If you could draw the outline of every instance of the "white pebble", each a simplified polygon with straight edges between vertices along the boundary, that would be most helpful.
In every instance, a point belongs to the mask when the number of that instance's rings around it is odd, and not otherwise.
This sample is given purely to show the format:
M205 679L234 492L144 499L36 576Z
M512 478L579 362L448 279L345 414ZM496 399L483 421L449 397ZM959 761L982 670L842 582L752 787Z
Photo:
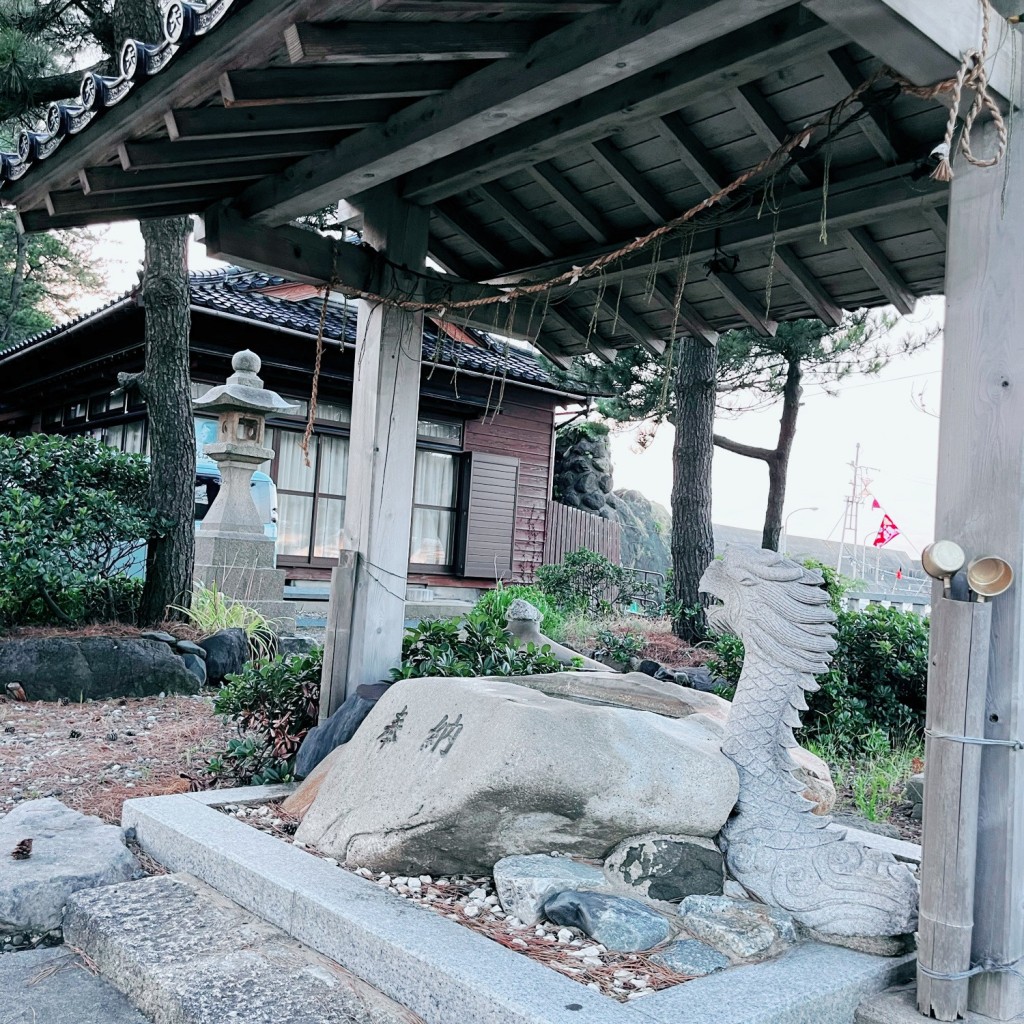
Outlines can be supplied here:
M364 878L373 879L373 873L369 869L364 867L357 868L354 873Z
M498 905L499 901L497 896L492 894L488 896L483 901L490 906L494 906Z
M566 928L561 928L557 933L557 941L564 944L570 942L573 936L571 931Z
M323 858L324 862L332 866L339 866L339 862L333 858Z
M430 875L425 874L419 876L419 882L423 885L430 885L433 881Z
M307 849L307 844L301 841L295 840L293 845L301 849Z
M385 886L389 886L392 884L392 880L391 876L386 874L382 874L378 880L378 884Z
M647 988L649 989L643 989L632 992L627 996L627 1000L633 1000L653 994L654 990Z
M601 991L600 986L595 982L591 982L586 985L589 989L599 992Z
M405 876L398 876L393 879L393 883L397 886L408 885L409 879Z
M649 983L649 978L645 977L638 977L636 978L630 979L629 984L638 989L642 989L648 987Z
M486 889L477 887L469 893L469 898L474 900L478 899L483 900L487 895Z
M539 937L545 937L546 933L545 929L542 925L538 925L535 929L534 934Z
M463 907L463 914L468 917L473 918L477 917L479 913L479 908L473 904Z
M515 937L511 940L511 944L519 948L528 948L528 944L523 938Z
M613 977L616 979L620 979L629 978L633 976L633 972L626 969L619 969L614 972Z
M599 967L603 966L602 961L595 957L587 957L582 959L582 963L586 966L591 967Z
M409 889L415 891L419 891L422 889L422 885L421 881L417 878L409 878L407 884Z

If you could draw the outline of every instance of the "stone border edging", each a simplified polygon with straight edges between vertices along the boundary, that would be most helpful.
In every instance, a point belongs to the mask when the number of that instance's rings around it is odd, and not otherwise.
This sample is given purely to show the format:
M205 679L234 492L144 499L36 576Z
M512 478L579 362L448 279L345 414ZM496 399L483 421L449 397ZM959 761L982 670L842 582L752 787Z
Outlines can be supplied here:
M142 849L172 871L192 874L248 910L337 962L424 1018L426 1024L673 1024L851 1024L859 1000L902 980L913 964L913 956L885 959L817 943L805 943L777 960L712 975L622 1005L427 909L394 897L373 883L213 809L225 803L262 803L292 792L292 786L268 786L129 800L124 804L122 826L133 829Z

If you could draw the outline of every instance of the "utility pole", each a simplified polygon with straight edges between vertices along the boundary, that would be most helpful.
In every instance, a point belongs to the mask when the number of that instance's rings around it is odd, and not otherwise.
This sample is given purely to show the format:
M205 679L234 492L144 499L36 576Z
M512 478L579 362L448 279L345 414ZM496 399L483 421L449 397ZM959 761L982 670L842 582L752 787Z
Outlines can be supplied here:
M852 575L856 576L858 568L859 524L859 510L872 480L866 475L867 471L878 472L877 468L860 465L860 453L861 445L857 442L854 459L850 464L852 471L849 495L845 499L845 506L842 531L836 568L841 574L847 539L849 537L851 552ZM865 546L864 544L866 562L866 543Z

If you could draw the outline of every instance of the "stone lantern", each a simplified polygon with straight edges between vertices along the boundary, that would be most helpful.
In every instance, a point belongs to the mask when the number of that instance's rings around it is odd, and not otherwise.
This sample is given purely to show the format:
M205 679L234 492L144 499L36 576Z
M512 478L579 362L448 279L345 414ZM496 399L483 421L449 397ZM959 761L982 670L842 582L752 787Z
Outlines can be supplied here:
M264 523L251 495L252 472L273 457L275 451L264 446L265 418L268 414L293 412L298 408L264 387L258 373L262 364L257 354L245 349L232 357L233 372L224 385L216 386L194 401L196 411L218 413L218 441L205 446L205 454L217 464L222 478L220 490L200 525L196 540L194 577L208 586L215 586L225 595L253 607L273 622L277 632L289 632L295 627L283 597L285 572L276 568L275 541L264 533Z

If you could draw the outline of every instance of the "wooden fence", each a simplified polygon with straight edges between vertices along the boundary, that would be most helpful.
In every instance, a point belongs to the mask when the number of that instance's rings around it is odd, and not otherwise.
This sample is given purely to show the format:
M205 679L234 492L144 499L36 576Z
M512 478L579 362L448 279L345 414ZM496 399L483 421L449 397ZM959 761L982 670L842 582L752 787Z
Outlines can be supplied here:
M621 563L621 528L619 523L601 517L554 501L548 501L547 526L544 549L544 564L560 564L566 555L581 548L585 548L605 556L616 565Z

